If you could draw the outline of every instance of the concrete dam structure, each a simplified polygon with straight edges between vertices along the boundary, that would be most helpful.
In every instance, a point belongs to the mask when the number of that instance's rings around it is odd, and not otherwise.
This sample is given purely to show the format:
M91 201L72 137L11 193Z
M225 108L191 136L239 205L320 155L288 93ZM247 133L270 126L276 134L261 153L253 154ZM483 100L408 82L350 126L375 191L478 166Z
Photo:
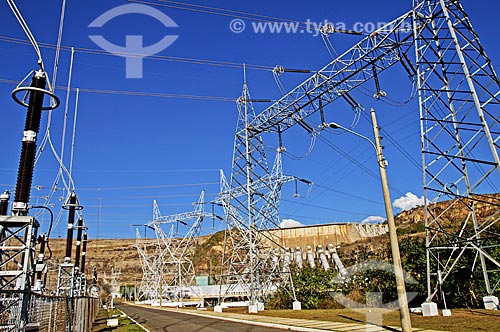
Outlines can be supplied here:
M337 223L333 224L315 225L268 230L278 237L280 233L284 243L284 247L291 248L295 248L300 247L304 252L308 246L315 248L319 245L327 248L329 244L336 246L352 243L362 239L382 235L388 233L388 228L386 224L371 224L349 223Z

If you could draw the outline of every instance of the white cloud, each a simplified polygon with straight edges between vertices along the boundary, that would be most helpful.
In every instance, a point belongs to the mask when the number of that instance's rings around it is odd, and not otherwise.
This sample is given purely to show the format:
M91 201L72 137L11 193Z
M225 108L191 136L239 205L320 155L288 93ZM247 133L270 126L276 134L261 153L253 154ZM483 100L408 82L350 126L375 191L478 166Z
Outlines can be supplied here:
M361 221L361 223L381 223L385 221L386 219L384 217L378 216L370 216Z
M300 227L305 225L300 222L292 219L283 219L278 227L283 228Z
M404 211L411 209L424 204L424 200L423 196L419 198L414 194L410 192L408 192L403 196L399 198L394 200L393 205L393 207L400 209Z

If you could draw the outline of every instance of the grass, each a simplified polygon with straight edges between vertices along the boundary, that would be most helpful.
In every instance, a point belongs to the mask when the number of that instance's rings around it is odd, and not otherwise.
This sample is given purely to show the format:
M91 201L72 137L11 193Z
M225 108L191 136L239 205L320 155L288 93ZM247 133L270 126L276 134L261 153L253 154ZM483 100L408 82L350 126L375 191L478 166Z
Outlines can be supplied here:
M416 328L458 332L483 331L497 331L500 325L500 311L473 309L453 309L451 317L436 316L434 317L424 317L419 314L411 314L412 327ZM284 310L266 310L258 313L259 315L288 318L305 319L351 323L360 323L367 322L376 324L377 316L382 315L382 322L383 326L400 326L399 315L399 311L391 311L387 312L382 309L371 309L371 313L366 309L353 310L347 309L333 309L329 310L304 310L300 311Z
M127 316L123 317L122 316L123 313L117 309L113 309L109 310L104 309L99 312L96 322L95 321L91 331L94 332L145 332L142 328L130 320ZM119 325L116 327L107 327L107 319L111 318L119 318Z

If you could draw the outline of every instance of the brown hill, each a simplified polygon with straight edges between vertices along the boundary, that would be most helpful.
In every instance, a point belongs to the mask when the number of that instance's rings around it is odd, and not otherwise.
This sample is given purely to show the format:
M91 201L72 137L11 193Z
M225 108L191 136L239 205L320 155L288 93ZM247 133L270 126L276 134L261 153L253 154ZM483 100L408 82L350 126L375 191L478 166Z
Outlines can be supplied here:
M142 277L142 269L137 250L135 246L135 239L102 239L98 240L91 240L88 245L86 270L87 276L91 277L92 267L97 267L99 279L109 282L112 269L116 271L122 271L118 282L122 285L130 284L139 285ZM200 237L198 248L193 260L197 273L203 275L210 275L211 279L215 281L220 270L220 263L224 242L224 235L222 231L209 236ZM359 232L348 237L345 232L355 232L351 229L343 227L331 227L332 232L337 228L341 230L343 240L338 243L342 245L339 251L348 263L356 259L360 252L370 251L373 255L387 248L388 240L388 234L366 237L359 237ZM424 211L422 206L402 212L395 217L399 235L415 235L424 236ZM53 239L50 243L52 251L52 258L49 264L48 286L54 290L57 277L57 266L64 258L65 239ZM320 232L312 229L316 226L326 230L331 225L319 225L304 228L307 230L300 234L308 234L314 232L314 237L309 238L310 245L322 244L324 246L338 238L338 234ZM479 217L486 217L492 215L496 210L496 204L487 204L500 199L500 195L486 195L481 197L482 202L477 202L476 206ZM463 205L458 204L446 211L444 215L450 222L464 216L467 212ZM301 246L304 239L299 235L295 240L290 236L288 245L292 248L296 242ZM450 202L441 202L433 205L434 211L446 209ZM299 234L291 231L290 234Z

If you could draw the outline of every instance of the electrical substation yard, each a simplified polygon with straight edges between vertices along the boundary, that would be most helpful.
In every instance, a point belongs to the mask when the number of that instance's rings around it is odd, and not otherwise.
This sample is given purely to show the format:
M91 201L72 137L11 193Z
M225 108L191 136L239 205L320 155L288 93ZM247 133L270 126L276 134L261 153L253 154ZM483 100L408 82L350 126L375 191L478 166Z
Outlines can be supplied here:
M22 63L7 65L5 71L15 70L18 78L11 94L16 107L27 112L22 135L16 185L4 185L0 201L0 331L84 332L91 329L102 299L111 306L120 293L120 280L130 278L129 270L119 268L111 254L98 265L88 266L97 250L89 248L89 219L97 218L96 236L103 211L101 187L96 198L85 194L84 175L74 173L73 164L79 151L76 138L80 88L73 88L73 66L83 64L74 53L113 55L126 58L126 78L142 78L143 59L242 69L244 74L241 95L236 99L188 94L89 89L81 89L86 93L223 101L236 101L237 117L230 176L220 170L217 181L219 191L207 200L204 190L188 212L162 215L157 200L153 201L153 219L146 222L139 204L120 205L121 209L133 207L142 214L133 228L137 239L123 251L133 251L138 277L127 297L156 307L214 306L214 314L222 317L229 306L242 306L249 313L259 314L277 293L297 312L303 309L294 277L305 271L337 271L336 278L344 285L356 278L350 276L355 266L345 267L346 256L341 255L342 246L358 241L374 242L381 238L390 239L391 262L358 263L359 271L390 271L395 282L393 308L400 312L398 322L403 332L413 331L406 289L412 281L404 274L390 191L396 190L388 181L389 162L381 144L382 134L403 150L377 122L377 110L365 104L378 101L407 108L412 99L418 100L421 158L423 194L419 219L425 239L425 283L420 311L424 317L451 314L446 301L457 294L471 295L488 310L498 309L500 280L498 184L500 180L500 80L460 0L414 0L412 9L370 33L338 28L327 22L317 30L332 59L320 70L249 65L231 62L155 55L148 52L155 48L142 46L143 36L126 35L126 48L112 44L104 36L89 34L91 40L115 51L62 46L66 0L62 0L57 44L38 43L39 21L55 21L52 14L29 12L30 19L26 20L14 0L5 1L28 41L2 36L0 41L29 46L36 56L30 59L31 72L16 72ZM294 198L299 198L303 189L309 192L318 188L340 192L307 179L308 174L288 175L284 172L285 157L297 161L307 158L318 141L326 145L378 180L383 191L384 223L377 225L350 223L283 228L279 205L288 186L295 186ZM234 17L230 30L237 35L246 27L242 18L284 20L272 16L164 0L155 2L121 4L98 17L87 28L100 28L112 19L125 14L141 14L157 20L166 28L178 28L177 24L158 8L164 7ZM374 149L378 174L331 142L327 134L341 133ZM266 72L275 80L282 95L272 99L252 99L251 94L252 80L247 80L247 69ZM179 313L167 313L173 318L168 330L267 330L227 323L221 328L206 327L215 324L197 316L188 325ZM47 150L56 163L56 177L44 196L32 195L33 188L40 192L45 187L32 184L35 173L41 170ZM408 77L397 85L412 87L408 102L394 102L385 90L391 70ZM305 157L297 157L287 150L289 132L302 131L312 140ZM358 42L341 54L334 49L332 35L347 34ZM64 88L57 85L61 51L69 51L69 69ZM215 233L202 244L202 228L207 223L223 222L224 232ZM337 107L351 109L352 125L347 127L335 122L342 117L329 111ZM59 250L51 249L53 231L65 223L65 242ZM115 116L110 130L122 141L134 131L122 128ZM362 325L334 323L327 329L341 331L367 329ZM289 91L282 82L292 75L309 76ZM373 131L373 140L353 128L361 121L367 121ZM178 142L165 143L157 141L172 159L183 159L172 152ZM55 50L54 63L50 69L40 46ZM342 293L335 300L348 307L362 305ZM169 46L180 36L166 35L158 44ZM472 271L470 279L456 282L456 272ZM154 311L155 321L161 320L156 310L134 307L142 316ZM90 200L97 200L96 214L86 213ZM481 280L480 288L463 290L464 286ZM154 231L154 239L141 235L141 229ZM362 100L357 92L365 93L375 87L375 92ZM18 140L4 138L3 146L18 144ZM90 132L88 117L79 131ZM109 142L99 141L111 157ZM327 327L324 322L308 323L312 327ZM269 150L270 136L278 145ZM106 109L101 100L91 106ZM382 321L368 329L381 330ZM41 173L34 179L46 181L46 176ZM253 105L268 104L259 111ZM151 122L165 123L148 115ZM151 191L163 186L146 186ZM102 160L92 157L93 164ZM126 187L113 187L116 192Z

